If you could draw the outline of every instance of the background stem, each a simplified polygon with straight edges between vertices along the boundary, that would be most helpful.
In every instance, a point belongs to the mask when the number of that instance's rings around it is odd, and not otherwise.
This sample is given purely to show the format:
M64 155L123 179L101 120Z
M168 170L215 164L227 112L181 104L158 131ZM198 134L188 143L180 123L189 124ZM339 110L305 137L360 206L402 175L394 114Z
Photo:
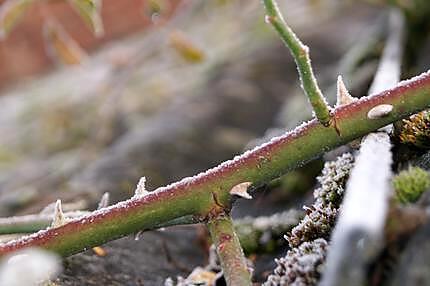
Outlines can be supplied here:
M228 286L248 286L252 285L251 276L247 266L245 257L237 236L234 230L233 224L230 216L226 215L222 215L209 221L207 225L221 263L224 276Z

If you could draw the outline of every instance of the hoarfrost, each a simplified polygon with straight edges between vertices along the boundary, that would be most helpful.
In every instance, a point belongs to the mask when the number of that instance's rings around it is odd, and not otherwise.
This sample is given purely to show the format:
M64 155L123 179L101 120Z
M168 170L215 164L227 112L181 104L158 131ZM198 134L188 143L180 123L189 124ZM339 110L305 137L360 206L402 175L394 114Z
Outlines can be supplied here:
M327 251L328 245L327 241L324 239L317 239L311 242L304 242L298 247L288 251L285 257L275 260L277 266L274 271L263 285L264 286L278 286L289 285L294 286L315 285L321 275L323 263L324 263Z

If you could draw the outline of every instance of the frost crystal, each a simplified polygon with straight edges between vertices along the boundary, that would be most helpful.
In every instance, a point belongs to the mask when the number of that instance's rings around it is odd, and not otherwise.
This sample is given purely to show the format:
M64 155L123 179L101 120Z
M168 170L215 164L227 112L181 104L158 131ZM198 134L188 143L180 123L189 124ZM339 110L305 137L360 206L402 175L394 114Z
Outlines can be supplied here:
M271 274L263 285L264 286L284 286L282 285L298 286L315 285L320 277L322 272L322 267L326 256L328 245L327 240L319 238L311 242L304 242L297 248L288 251L285 257L275 260L277 264L273 274Z
M319 188L315 189L314 194L315 202L313 206L305 208L306 214L304 218L297 226L292 229L291 233L287 239L291 247L296 247L303 242L310 241L317 238L328 238L337 218L338 210L345 188L346 181L353 164L354 157L349 153L345 153L334 161L326 162L322 171L322 175L317 178L320 184Z

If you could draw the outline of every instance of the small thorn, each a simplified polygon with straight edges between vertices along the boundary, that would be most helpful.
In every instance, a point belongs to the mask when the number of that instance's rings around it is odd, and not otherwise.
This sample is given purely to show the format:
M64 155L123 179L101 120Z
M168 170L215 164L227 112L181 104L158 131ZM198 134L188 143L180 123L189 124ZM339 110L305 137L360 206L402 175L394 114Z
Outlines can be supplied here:
M105 192L102 196L98 205L98 208L96 209L101 209L106 207L109 206L110 195L109 192Z
M135 197L141 197L145 196L150 193L146 190L145 184L146 186L146 179L145 177L141 177L137 185L135 192Z
M337 100L336 107L349 104L357 100L353 97L351 96L344 83L341 75L339 75L337 79Z
M135 235L135 236L134 240L137 241L139 241L143 233L143 231L138 231Z
M265 18L264 19L266 24L272 24L276 19L277 18L273 16L265 15Z
M367 117L370 119L377 119L382 118L386 116L393 111L393 106L389 104L380 104L382 105L378 105L369 110L368 114L367 112Z
M51 222L51 227L55 228L63 225L66 224L66 219L64 214L62 208L61 200L57 200L55 204L53 219L52 224Z
M248 187L253 184L251 183L253 182L244 182L234 186L230 191L230 194L233 195L239 196L246 199L252 199L252 197L247 191Z

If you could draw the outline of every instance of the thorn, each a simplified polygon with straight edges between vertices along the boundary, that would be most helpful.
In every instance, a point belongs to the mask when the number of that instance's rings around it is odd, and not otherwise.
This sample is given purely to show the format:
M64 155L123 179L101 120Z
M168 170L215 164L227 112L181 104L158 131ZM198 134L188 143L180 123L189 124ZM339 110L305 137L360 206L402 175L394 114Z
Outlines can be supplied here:
M274 16L265 15L265 16L264 20L266 24L274 24L272 23L276 21L276 17Z
M109 192L105 192L102 196L98 205L98 208L96 209L101 209L106 207L109 206L110 195Z
M143 233L142 229L141 231L138 231L135 235L134 241L135 239L135 241L139 241Z
M66 219L63 212L62 207L61 200L57 200L55 204L53 219L52 224L51 222L51 227L55 228L63 225L66 224Z
M344 83L341 75L339 75L337 79L337 98L336 107L349 104L357 100L353 97L351 96Z
M378 119L387 116L393 110L393 106L389 104L382 104L378 105L369 110L368 114L367 112L367 117L370 119Z
M145 177L141 177L137 185L135 192L135 197L142 197L148 195L149 193L146 189L145 184L146 186L146 179Z
M247 199L252 199L252 197L247 191L248 187L253 184L251 183L253 182L244 182L234 186L230 191L229 193L232 195L234 195Z

